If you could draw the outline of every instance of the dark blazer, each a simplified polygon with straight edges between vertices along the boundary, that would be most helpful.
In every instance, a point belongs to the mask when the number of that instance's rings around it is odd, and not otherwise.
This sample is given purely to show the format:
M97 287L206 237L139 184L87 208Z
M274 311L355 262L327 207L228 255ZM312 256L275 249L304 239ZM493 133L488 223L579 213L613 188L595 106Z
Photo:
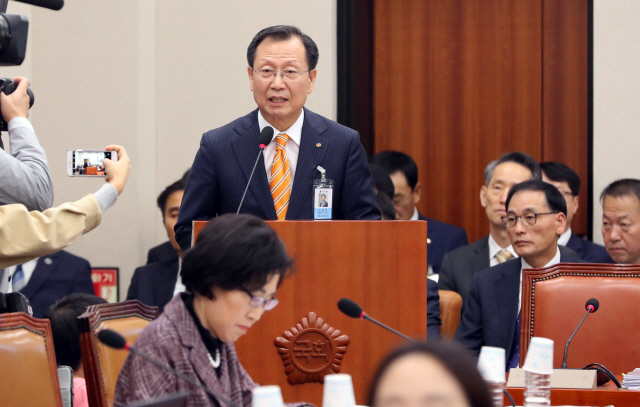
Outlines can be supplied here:
M464 304L466 302L475 273L490 267L489 250L489 235L466 246L460 247L445 254L440 270L438 284L440 289L454 291L461 295Z
M172 243L168 241L152 248L148 252L147 264L161 261L170 260L174 260L178 259L178 254L171 244Z
M82 293L95 294L94 288L91 276L91 267L89 261L62 250L49 255L39 258L36 266L26 286L20 291L29 299L35 318L42 318L50 305L67 295L75 293Z
M428 257L428 264L432 266L434 274L438 274L445 254L454 249L468 244L466 232L462 228L439 221L425 217L419 213L419 220L424 220L428 222L428 227L427 236L432 241L428 245L427 253Z
M172 299L178 275L179 265L178 258L152 263L135 269L127 295L126 300L136 299L145 304L151 306L157 306L161 314L165 306Z
M277 220L264 165L264 160L257 143L259 136L258 109L222 127L203 134L199 150L196 155L185 190L176 230L176 238L183 250L190 248L192 220L207 220L217 215L236 212L257 157L259 162L241 209L241 213L247 213L269 220ZM375 194L365 152L357 132L305 109L299 155L286 220L313 220L313 180L321 178L316 166L321 166L326 169L326 177L334 181L332 219L365 220L380 220L380 212L377 207Z
M573 250L583 261L590 263L614 263L610 256L604 247L579 237L572 231L571 236L566 246Z
M478 272L474 276L467 302L463 304L462 319L454 338L477 355L482 346L491 346L505 348L506 364L508 361L514 337L518 314L518 304L520 280L521 258L516 258ZM560 246L561 262L583 262L572 251Z
M430 279L427 279L428 284L427 291L427 336L428 340L439 339L441 338L440 333L440 327L441 323L440 316L440 310L438 288L438 283Z

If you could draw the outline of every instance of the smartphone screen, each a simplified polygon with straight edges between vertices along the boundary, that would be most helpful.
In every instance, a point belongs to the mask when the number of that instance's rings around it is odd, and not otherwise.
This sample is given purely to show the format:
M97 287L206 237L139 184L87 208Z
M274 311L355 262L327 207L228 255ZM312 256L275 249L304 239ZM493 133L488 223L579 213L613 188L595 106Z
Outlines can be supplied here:
M112 159L112 151L88 150L71 150L71 172L70 176L105 176L104 158Z

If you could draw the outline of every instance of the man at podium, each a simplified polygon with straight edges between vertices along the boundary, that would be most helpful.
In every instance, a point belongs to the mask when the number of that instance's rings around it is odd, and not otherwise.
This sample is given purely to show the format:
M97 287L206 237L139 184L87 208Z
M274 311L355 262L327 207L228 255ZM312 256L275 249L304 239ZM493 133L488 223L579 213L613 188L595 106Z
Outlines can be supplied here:
M273 26L261 30L252 40L247 51L249 81L258 109L224 126L204 134L193 164L176 228L176 238L183 250L190 247L192 220L207 220L217 215L237 212L257 157L259 161L240 211L270 220L314 219L314 180L321 180L321 169L326 171L326 178L333 181L333 192L327 206L332 208L332 219L363 220L380 220L380 213L376 206L375 195L364 149L360 142L358 133L304 108L307 96L313 89L317 73L316 66L319 55L315 41L294 26ZM273 128L273 138L261 154L259 147L260 134L267 127Z

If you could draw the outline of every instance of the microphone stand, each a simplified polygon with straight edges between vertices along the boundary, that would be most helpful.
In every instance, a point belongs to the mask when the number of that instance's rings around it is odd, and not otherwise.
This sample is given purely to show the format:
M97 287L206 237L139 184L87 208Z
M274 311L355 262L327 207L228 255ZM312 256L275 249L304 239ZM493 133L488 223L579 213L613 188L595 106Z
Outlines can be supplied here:
M247 192L254 173L260 158L261 154L264 150L267 147L263 144L261 144L260 147L260 152L257 157L255 162L251 173L249 178L249 182L248 182L243 194L241 201L237 210L236 214L239 214L241 208Z
M412 343L416 343L416 341L403 334L388 326L370 317L365 313L364 312L362 318L370 321L392 332L406 340Z
M586 314L584 316L579 324L571 336L566 343L564 352L563 361L562 365L561 366L562 370L567 368L567 357L569 345L575 335L582 324L586 318L592 311L591 309L588 309Z

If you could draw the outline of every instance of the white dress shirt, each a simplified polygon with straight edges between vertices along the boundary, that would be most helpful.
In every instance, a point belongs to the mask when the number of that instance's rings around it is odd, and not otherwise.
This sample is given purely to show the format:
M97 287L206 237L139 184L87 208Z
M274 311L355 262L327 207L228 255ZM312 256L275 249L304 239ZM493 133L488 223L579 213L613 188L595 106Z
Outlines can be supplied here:
M281 130L277 129L265 120L260 111L258 111L258 123L261 132L267 126L274 128L274 136L271 142L266 147L263 154L267 179L271 178L272 165L276 150L276 136L280 134L286 134L289 136L289 140L285 146L285 149L289 163L290 173L290 185L293 186L301 140L301 135L304 119L304 109L302 109L300 116L296 121L289 129Z
M522 277L523 275L522 270L528 268L534 268L528 264L522 257L521 259L521 271L520 276L519 293L518 308L518 312L520 312L521 307L522 285ZM560 263L561 253L558 247L555 256L546 264L542 268L550 267L556 264Z
M503 250L509 251L514 258L520 257L516 253L511 245L503 249L495 240L490 233L488 242L489 246L489 250L490 268L500 263L499 262L496 256Z
M9 277L12 277L15 272L17 265L7 267L4 271L0 269L3 281L5 276L8 283L0 292L8 293L13 292L12 285L12 281L9 281ZM37 258L22 264L22 270L23 268L25 287L32 275L37 265L38 258Z
M571 237L572 232L571 229L572 228L569 228L563 233L559 236L558 241L558 245L562 246L566 246Z
M183 259L179 258L179 266L177 278L176 283L173 294L174 298L178 293L186 291L186 287L185 286L182 282L180 273L181 271L182 264L182 260Z

